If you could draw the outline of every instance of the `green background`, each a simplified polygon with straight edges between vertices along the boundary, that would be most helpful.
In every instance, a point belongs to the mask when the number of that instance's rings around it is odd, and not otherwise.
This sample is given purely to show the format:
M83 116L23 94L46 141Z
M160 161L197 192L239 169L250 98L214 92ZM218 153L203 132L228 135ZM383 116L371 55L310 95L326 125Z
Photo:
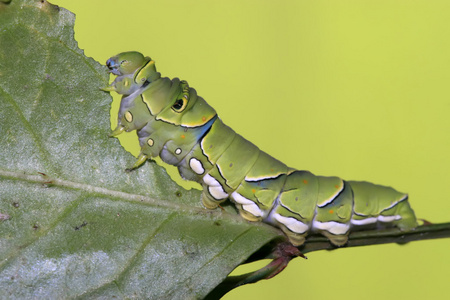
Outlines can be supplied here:
M391 186L409 193L411 203L418 217L437 223L450 220L450 157L450 1L379 0L375 1L309 1L265 0L191 1L53 0L54 4L67 8L76 14L75 37L86 54L103 63L111 56L123 51L138 50L153 58L163 76L184 78L217 110L224 122L265 151L292 167L309 170L319 175L337 175L345 179L364 180ZM308 260L296 259L278 276L270 280L239 288L226 295L224 299L272 299L276 297L295 299L398 299L447 299L450 274L450 242L446 240L413 243L405 246L389 245L311 253ZM128 150L136 156L139 151L136 134L132 132L120 140ZM118 105L117 100L112 110L115 116ZM196 187L192 184L182 183L186 187Z

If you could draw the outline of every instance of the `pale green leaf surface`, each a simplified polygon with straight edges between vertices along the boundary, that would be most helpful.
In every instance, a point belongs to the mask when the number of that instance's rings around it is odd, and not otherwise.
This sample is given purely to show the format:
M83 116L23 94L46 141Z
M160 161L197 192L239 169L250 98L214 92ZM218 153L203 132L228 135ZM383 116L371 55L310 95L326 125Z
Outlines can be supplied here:
M233 210L209 212L201 206L198 191L184 190L171 181L164 170L154 164L148 163L138 170L130 173L124 171L135 159L122 148L116 139L108 138L109 125L110 96L98 89L106 85L109 77L104 66L85 56L73 39L74 16L64 9L53 6L44 1L26 0L14 0L9 4L0 3L0 284L1 298L32 298L36 299L133 297L157 299L179 299L202 298L253 252L280 233L265 224L250 224L239 218Z

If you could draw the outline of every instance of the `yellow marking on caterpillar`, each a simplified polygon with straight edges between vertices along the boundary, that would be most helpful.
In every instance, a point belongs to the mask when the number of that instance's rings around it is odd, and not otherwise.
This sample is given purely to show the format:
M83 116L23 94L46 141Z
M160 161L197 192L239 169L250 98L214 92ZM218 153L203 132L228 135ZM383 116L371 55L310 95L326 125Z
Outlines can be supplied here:
M131 123L133 120L133 114L132 116L131 112L127 111L125 114L125 118L127 122Z

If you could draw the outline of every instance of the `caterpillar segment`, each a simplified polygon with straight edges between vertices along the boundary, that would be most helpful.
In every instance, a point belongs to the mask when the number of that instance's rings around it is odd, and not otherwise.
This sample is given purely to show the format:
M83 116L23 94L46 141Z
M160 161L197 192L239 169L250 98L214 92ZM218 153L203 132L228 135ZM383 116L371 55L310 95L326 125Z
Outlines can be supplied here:
M184 81L177 79L161 78L153 60L137 52L125 52L108 59L107 66L117 78L104 91L114 91L122 95L117 127L111 134L115 136L125 131L137 130L142 153L132 168L137 168L149 158L160 156L164 162L176 166L184 179L199 182L203 189L201 199L206 208L214 209L228 199L232 201L243 218L249 221L260 221L268 223L281 229L295 246L301 246L309 233L316 232L326 236L335 246L342 246L347 242L349 232L362 227L386 225L394 226L406 231L414 229L418 224L405 194L391 188L366 182L345 181L337 177L317 176L308 171L295 170L264 152L223 123L213 108Z

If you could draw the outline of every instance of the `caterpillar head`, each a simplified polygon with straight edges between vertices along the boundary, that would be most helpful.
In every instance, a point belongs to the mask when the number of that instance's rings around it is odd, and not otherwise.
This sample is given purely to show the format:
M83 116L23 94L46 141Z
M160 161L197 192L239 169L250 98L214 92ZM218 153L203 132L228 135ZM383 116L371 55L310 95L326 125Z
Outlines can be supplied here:
M149 57L144 57L141 53L134 51L124 52L112 57L107 60L106 64L112 74L119 75L119 76L133 74L137 70L143 66L147 62L151 60Z
M141 53L133 51L128 52L124 52L112 57L107 60L106 64L112 74L118 75L117 77L111 85L101 89L105 91L114 91L120 94L129 95L139 89L160 78L160 73L156 71L155 62L149 57L144 57Z

